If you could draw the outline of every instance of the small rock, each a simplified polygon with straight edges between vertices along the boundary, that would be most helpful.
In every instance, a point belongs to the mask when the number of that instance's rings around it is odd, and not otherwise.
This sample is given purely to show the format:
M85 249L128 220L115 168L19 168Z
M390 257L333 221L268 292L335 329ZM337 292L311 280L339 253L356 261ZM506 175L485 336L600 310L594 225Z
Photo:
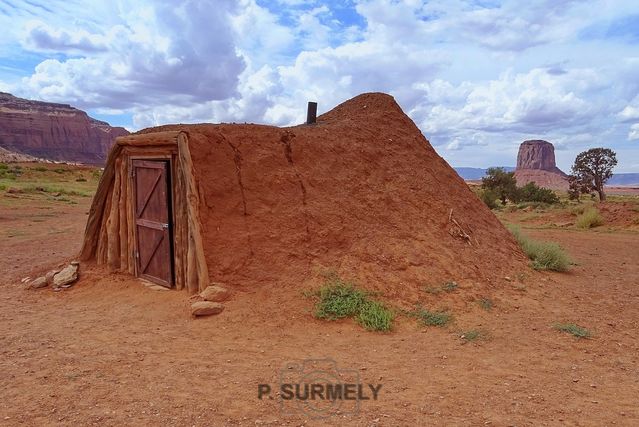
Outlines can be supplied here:
M74 282L78 279L78 266L69 265L53 276L53 285L57 288L68 287Z
M45 276L48 285L52 285L53 284L53 280L54 276L61 270L52 270L48 272L47 272Z
M29 281L30 280L32 279L28 276L26 278L25 276L22 280L21 278L21 283L25 283Z
M208 301L219 302L226 301L230 296L229 290L217 284L213 284L209 286L199 294L204 300Z
M73 266L79 266L80 264L80 262L76 260L73 261L72 260L70 264Z
M28 288L31 289L39 289L47 286L47 282L46 277L42 276L35 279L31 282L29 283Z
M6 193L11 194L19 194L23 192L22 190L17 188L11 187L6 190Z
M155 284L153 285L147 286L148 289L156 291L166 291L170 290L170 288L163 286Z
M191 312L193 316L206 316L211 315L218 314L223 311L224 307L223 305L217 302L203 301L199 301L191 304Z

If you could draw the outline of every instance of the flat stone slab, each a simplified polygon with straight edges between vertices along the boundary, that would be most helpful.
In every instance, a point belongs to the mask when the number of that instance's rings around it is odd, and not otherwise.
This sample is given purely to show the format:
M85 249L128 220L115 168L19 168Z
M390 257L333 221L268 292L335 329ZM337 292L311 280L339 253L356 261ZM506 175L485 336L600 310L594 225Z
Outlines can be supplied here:
M42 276L35 279L29 283L28 288L31 289L38 289L46 287L48 285L46 277Z
M191 306L191 311L192 315L197 317L201 316L205 316L214 315L221 313L224 309L224 307L221 303L208 301L196 301Z
M229 299L231 294L229 290L221 286L217 285L210 285L204 290L200 293L200 297L201 297L206 301L216 302L220 302L225 301Z

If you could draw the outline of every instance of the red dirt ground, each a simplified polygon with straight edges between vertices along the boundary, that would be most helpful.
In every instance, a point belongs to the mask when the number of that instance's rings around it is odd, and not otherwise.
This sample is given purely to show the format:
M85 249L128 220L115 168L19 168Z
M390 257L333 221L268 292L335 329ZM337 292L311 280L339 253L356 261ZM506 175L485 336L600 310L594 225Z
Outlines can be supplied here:
M194 320L189 317L189 299L184 292L152 291L128 276L106 276L103 271L82 265L83 279L71 289L61 292L24 290L15 280L41 268L46 263L70 259L79 248L87 206L82 204L53 208L43 222L31 222L40 205L29 202L17 209L1 203L0 282L0 424L9 426L34 425L196 425L344 425L367 426L431 425L621 425L639 425L639 340L638 234L624 231L524 230L532 236L561 242L577 264L569 274L527 272L478 287L460 280L458 291L435 295L424 293L423 302L427 307L451 309L455 316L455 323L447 328L419 327L412 318L400 317L393 332L386 334L367 332L351 321L323 322L311 317L312 302L294 287L262 286L238 289L220 316ZM258 383L277 384L280 367L292 359L332 357L341 369L359 370L362 382L383 384L378 401L363 401L360 415L313 421L302 415L283 417L275 400L257 400ZM574 322L593 331L594 338L582 341L552 329L553 322ZM487 333L489 338L462 345L459 332L479 328ZM483 311L474 300L478 297L491 298L494 303L493 311Z

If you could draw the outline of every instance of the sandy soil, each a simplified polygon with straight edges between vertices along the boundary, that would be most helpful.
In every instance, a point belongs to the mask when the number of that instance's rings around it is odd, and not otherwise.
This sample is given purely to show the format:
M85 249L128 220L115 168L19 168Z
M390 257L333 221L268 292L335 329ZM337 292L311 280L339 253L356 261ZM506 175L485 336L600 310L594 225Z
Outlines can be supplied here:
M64 292L24 290L17 280L49 264L72 258L79 245L87 204L60 204L41 210L37 202L23 202L20 209L0 203L0 268L3 273L0 288L0 425L197 425L345 425L368 426L427 425L639 425L639 363L639 273L639 234L625 231L605 232L556 229L524 230L535 237L559 241L577 263L569 274L528 272L481 287L481 294L472 291L473 284L460 282L460 288L451 294L424 295L427 305L448 308L455 314L455 323L447 328L419 327L412 318L400 317L392 334L368 333L350 320L332 323L315 320L310 314L312 302L298 289L273 285L238 289L221 316L192 320L188 314L189 299L184 292L150 290L128 276L106 276L103 271L84 264L82 282ZM287 362L307 358L333 358L340 369L357 370L363 383L383 384L377 401L363 401L358 415L339 414L324 420L310 420L306 415L282 416L277 399L257 399L258 383L277 384L280 370ZM574 322L591 330L595 337L583 341L553 329L554 322ZM460 332L480 328L489 338L463 344ZM494 300L492 311L482 310L475 301L480 295Z

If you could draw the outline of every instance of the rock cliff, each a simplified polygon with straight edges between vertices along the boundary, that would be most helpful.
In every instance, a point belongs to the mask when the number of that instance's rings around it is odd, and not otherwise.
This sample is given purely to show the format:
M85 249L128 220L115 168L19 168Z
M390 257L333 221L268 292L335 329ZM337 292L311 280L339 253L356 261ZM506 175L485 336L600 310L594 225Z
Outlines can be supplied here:
M520 146L517 159L517 165L515 175L519 186L524 185L529 182L533 182L542 187L560 190L566 190L568 187L567 175L556 166L554 148L552 143L542 140L528 140L523 142Z
M50 160L98 164L104 163L107 154L116 137L129 134L126 129L119 127L111 127L108 123L93 119L84 112L69 105L28 100L16 97L10 94L0 92L0 147L10 151Z

